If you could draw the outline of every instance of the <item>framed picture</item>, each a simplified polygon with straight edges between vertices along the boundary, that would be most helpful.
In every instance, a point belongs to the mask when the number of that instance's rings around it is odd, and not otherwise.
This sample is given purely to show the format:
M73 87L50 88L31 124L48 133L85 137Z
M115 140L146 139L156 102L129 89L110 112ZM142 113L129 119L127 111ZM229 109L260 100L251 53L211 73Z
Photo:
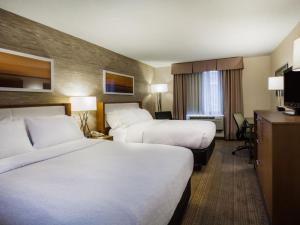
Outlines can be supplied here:
M18 52L10 50L0 48L0 91L15 91L38 92L49 92L53 91L54 77L54 64L53 59L46 58L23 53Z
M134 95L134 77L132 76L104 70L103 73L103 86L104 94L109 94L128 95Z
M284 75L284 71L288 69L288 63L282 66L278 69L275 71L275 76L283 76Z

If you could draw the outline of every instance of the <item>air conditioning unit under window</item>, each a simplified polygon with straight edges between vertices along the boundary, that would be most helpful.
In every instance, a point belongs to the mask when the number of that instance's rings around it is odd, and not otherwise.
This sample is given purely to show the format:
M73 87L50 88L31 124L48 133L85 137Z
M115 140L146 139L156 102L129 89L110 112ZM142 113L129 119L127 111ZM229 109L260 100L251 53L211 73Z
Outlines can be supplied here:
M216 130L219 131L223 131L224 129L224 117L222 116L213 116L197 115L189 115L188 114L187 119L192 120L201 120L214 122L216 125Z

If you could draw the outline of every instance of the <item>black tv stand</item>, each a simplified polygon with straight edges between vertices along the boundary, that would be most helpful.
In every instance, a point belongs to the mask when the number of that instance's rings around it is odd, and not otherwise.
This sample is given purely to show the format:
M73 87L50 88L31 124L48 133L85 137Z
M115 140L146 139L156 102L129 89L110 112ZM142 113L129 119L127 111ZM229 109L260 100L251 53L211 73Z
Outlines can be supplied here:
M285 111L284 114L292 116L296 116L300 115L300 108L294 108L293 111Z

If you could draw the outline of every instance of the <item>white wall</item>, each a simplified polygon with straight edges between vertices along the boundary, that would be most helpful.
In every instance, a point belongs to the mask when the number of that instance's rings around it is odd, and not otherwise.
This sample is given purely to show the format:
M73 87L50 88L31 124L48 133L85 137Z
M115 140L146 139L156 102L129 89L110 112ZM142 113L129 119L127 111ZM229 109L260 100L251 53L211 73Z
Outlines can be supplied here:
M253 117L253 110L269 110L271 107L270 97L272 92L268 91L268 78L271 74L271 56L258 56L256 57L248 57L244 58L243 82L243 93L244 113L245 117Z
M168 92L162 94L162 110L165 111L172 111L173 105L173 76L171 73L171 67L162 67L160 68L156 68L154 78L152 83L164 83L168 84Z
M244 111L245 117L253 117L253 110L263 109L267 110L271 109L275 110L276 102L275 93L268 90L267 85L268 77L274 75L276 70L287 63L292 67L293 47L293 41L300 37L300 23L297 25L270 55L263 56L247 57L244 58L243 83L243 91ZM163 110L172 110L173 100L173 75L171 75L171 67L156 68L153 83L169 83L169 92L163 95L162 104Z
M300 37L300 23L297 24L297 25L287 36L272 53L271 56L271 70L272 74L275 74L275 71L285 64L288 63L289 67L292 66L293 62L293 44L294 40ZM274 93L271 98L271 103L272 109L274 109L276 105L276 98Z

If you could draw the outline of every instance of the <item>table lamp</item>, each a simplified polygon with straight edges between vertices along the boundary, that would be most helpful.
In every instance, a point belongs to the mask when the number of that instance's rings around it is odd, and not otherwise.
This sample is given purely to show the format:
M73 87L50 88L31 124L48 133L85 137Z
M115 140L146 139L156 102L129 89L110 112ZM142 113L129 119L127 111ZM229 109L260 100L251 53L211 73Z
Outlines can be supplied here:
M90 96L86 97L72 97L70 98L71 106L71 110L74 112L79 112L79 116L81 124L81 126L80 127L86 137L90 136L90 130L88 124L88 117L89 111L95 111L97 107L96 104L96 97L94 96Z
M157 108L158 112L161 112L162 108L161 98L162 99L161 93L169 92L168 91L168 85L166 84L152 84L151 87L151 91L152 93L156 93L157 101Z

